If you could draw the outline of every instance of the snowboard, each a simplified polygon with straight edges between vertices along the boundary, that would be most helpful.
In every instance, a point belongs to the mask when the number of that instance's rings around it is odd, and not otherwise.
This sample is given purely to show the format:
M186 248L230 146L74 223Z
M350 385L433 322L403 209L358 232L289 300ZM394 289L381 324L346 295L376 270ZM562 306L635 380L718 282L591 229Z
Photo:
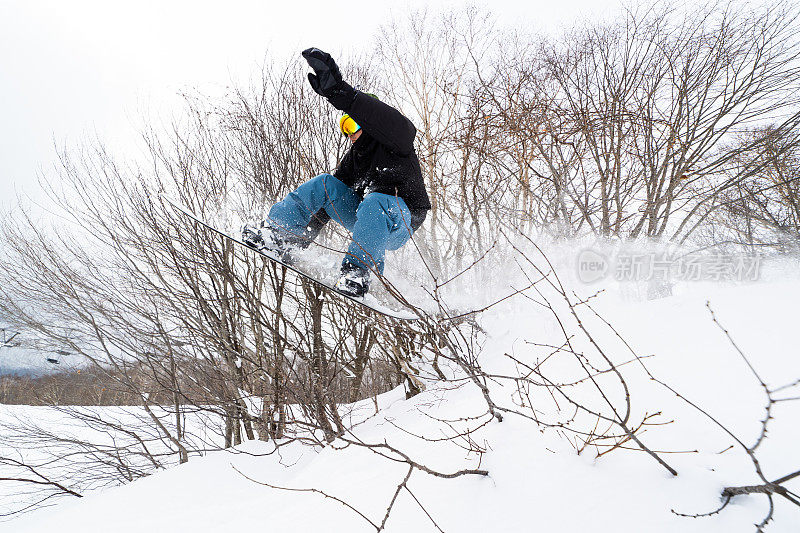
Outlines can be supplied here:
M239 238L231 235L215 227L204 220L188 208L176 201L162 194L161 198L167 202L174 209L190 219L222 237L235 243L289 269L300 277L317 285L336 295L382 315L396 319L412 321L418 319L418 315L411 310L407 305L399 301L394 302L394 307L405 307L407 310L398 310L383 303L369 293L362 297L355 297L340 291L330 282L320 279L296 265L285 262L275 255L266 250L259 250L248 245Z

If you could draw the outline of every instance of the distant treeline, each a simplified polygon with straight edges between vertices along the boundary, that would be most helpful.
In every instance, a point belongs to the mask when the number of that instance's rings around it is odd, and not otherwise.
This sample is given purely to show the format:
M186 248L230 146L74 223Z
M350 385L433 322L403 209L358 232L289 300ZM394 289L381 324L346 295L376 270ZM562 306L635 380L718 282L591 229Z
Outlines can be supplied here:
M42 375L31 372L0 375L0 404L45 406L43 405L134 405L142 403L135 395L119 386L108 375L106 371L95 368L86 369Z

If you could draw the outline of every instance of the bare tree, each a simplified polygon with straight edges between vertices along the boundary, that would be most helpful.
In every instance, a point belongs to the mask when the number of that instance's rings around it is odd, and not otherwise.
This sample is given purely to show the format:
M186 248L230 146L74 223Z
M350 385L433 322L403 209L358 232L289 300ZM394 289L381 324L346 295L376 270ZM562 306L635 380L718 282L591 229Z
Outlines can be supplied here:
M725 174L748 177L736 180L736 184L721 195L718 201L721 209L712 219L727 230L727 234L722 238L738 245L761 251L768 248L786 252L795 250L798 244L800 213L800 199L798 195L798 155L800 151L796 139L796 134L768 127L743 133L739 142L748 148L732 161Z

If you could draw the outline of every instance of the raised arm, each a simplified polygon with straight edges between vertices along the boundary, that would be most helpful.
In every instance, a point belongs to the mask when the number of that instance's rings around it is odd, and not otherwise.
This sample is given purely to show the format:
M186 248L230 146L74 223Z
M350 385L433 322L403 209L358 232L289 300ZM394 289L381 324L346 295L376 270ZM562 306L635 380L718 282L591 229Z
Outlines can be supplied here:
M400 155L406 155L413 152L413 143L416 133L416 127L401 113L389 105L356 90L343 80L339 68L330 55L317 48L309 48L301 53L314 71L308 78L313 90L327 99L336 108L347 113L374 139Z

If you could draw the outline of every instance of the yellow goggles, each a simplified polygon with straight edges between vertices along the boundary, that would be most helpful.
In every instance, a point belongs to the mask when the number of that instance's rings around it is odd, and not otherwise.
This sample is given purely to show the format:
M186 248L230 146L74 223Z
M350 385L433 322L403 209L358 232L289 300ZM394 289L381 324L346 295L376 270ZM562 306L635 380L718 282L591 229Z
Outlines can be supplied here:
M339 124L340 130L343 134L348 136L352 135L361 129L360 125L357 124L349 115L345 114L340 119Z

